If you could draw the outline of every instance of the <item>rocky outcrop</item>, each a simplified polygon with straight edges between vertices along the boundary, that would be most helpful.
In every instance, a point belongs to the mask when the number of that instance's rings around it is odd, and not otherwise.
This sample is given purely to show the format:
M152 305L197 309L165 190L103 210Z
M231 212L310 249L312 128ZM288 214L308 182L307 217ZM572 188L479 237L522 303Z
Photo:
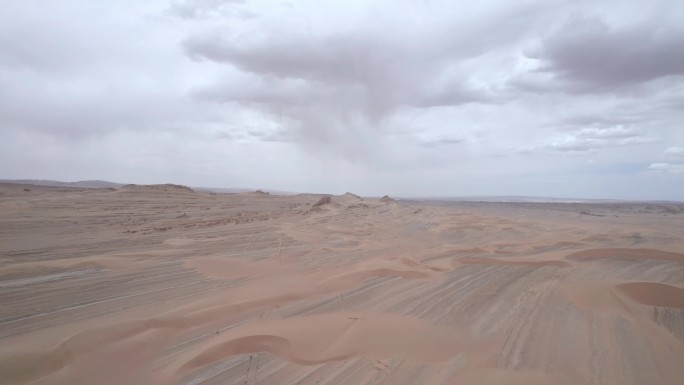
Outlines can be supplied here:
M325 195L327 196L324 196L316 203L312 206L312 208L316 208L327 204L331 204L332 202L332 197L329 195Z
M361 201L363 201L363 198L357 195L350 192L346 192L343 196L345 198L349 198Z
M395 199L392 198L387 195L384 195L380 200L380 202L388 204L390 203L394 203L396 202Z

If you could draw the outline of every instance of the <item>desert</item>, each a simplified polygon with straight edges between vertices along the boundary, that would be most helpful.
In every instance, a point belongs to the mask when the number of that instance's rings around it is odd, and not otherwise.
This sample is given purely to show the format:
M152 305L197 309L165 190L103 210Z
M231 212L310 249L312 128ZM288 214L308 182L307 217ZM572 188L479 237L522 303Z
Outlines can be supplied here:
M65 0L59 1L3 1L0 13L0 385L684 385L684 0L493 0L471 1L427 0L176 0L120 1Z
M684 369L684 203L541 203L407 200L340 195L201 192L179 185L132 185L119 188L54 187L4 183L0 185L0 384L605 384L682 384Z

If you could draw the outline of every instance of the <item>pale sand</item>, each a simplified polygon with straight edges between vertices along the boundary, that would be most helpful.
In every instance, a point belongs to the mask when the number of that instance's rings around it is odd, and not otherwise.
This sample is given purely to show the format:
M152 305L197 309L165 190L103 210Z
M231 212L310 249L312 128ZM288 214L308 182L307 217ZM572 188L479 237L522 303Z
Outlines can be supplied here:
M627 204L613 205L408 202L362 198L350 193L322 200L322 195L273 196L264 193L220 194L195 193L180 186L129 186L121 190L54 188L0 184L0 384L577 384L681 384L684 377L684 205Z

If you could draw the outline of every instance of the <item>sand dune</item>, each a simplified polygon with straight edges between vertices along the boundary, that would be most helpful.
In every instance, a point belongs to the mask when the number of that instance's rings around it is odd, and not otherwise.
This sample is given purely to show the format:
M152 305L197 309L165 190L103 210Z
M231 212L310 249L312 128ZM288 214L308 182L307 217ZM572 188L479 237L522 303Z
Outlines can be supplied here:
M625 294L635 301L644 305L684 309L684 289L670 285L650 282L630 282L617 285L617 289Z
M637 248L633 249L621 248L607 248L603 249L592 249L580 251L567 256L568 259L581 260L621 259L646 260L644 259L664 260L668 260L680 262L684 262L684 254L677 253L653 249L647 249Z
M190 352L191 359L181 366L180 371L188 371L233 355L263 352L272 353L288 361L303 365L315 365L333 361L340 361L357 356L384 358L400 355L416 361L429 362L437 362L446 360L468 350L477 350L477 344L471 339L452 330L436 326L415 318L390 314L356 313L333 313L303 317L295 317L284 320L261 322L232 330L216 338L207 345L196 348L196 352ZM485 341L482 346L487 346Z
M350 193L329 197L312 194L281 196L256 192L233 194L204 193L173 185L125 186L119 190L54 187L0 185L0 384L400 384L681 384L684 372L684 238L681 232L681 207L649 209L645 205L412 202L363 198Z
M535 261L533 260L517 260L511 259L505 260L493 258L467 257L462 257L457 260L458 263L463 264L500 265L517 265L530 266L543 267L548 266L569 267L572 265L566 261L556 260Z

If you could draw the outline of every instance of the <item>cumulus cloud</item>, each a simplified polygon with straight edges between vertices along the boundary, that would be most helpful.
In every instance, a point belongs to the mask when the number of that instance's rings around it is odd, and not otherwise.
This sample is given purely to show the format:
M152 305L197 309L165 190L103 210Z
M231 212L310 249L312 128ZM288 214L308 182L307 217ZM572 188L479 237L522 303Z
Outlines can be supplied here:
M547 141L538 144L534 146L524 146L519 148L514 152L528 154L539 152L583 153L595 152L598 149L605 148L631 146L659 142L659 137L650 136L641 129L631 127L617 126L610 127L590 127L578 129L573 131L560 133L553 136Z
M654 163L649 166L650 171L651 170L662 172L678 174L680 173L684 173L684 164L662 163Z
M177 0L171 2L167 11L168 14L182 18L189 19L198 19L224 16L232 13L233 9L232 6L236 4L241 4L245 2L245 0ZM246 13L242 13L241 14L246 15Z

